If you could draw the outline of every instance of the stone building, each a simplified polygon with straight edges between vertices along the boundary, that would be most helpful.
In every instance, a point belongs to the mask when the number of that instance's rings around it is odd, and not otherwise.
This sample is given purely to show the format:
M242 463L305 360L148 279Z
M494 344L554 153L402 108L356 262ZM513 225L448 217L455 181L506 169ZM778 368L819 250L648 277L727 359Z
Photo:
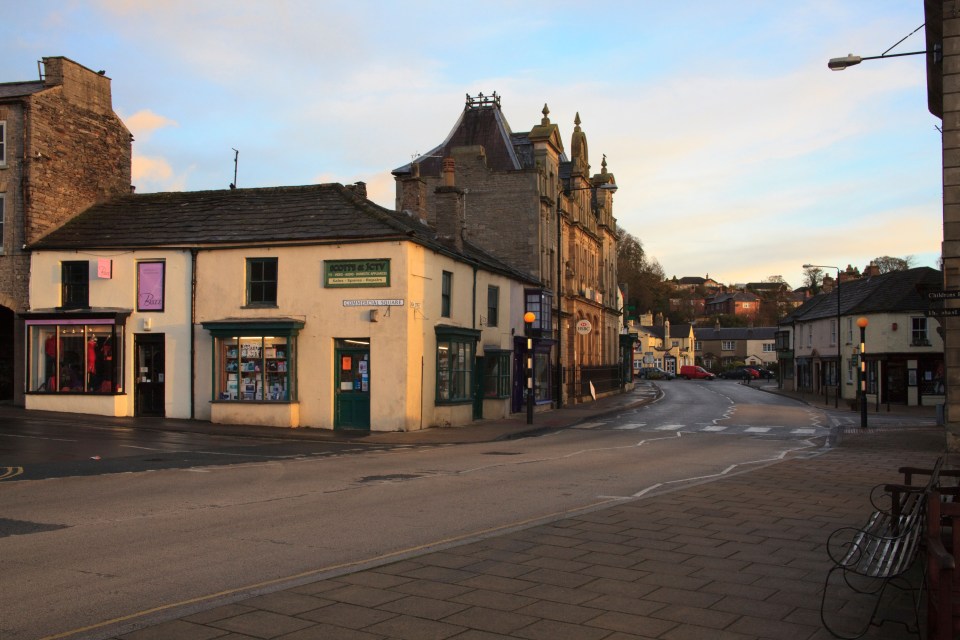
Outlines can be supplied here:
M111 82L102 71L95 72L63 57L45 57L39 65L40 79L0 84L0 399L23 404L22 385L13 382L23 380L23 328L14 315L27 310L30 260L26 247L94 204L130 191L131 178L131 134L112 109Z
M397 210L409 212L442 229L454 226L437 218L443 164L453 168L456 184L465 194L461 225L464 237L511 265L532 275L541 285L526 292L527 308L537 315L532 329L539 335L535 347L542 360L548 357L553 366L538 369L537 403L550 403L583 397L589 381L583 371L617 363L621 355L619 335L622 321L617 306L616 227L611 196L617 185L604 160L599 173L591 175L587 141L578 113L567 154L558 126L551 122L546 104L539 123L526 132L513 132L503 114L499 95L467 97L465 107L449 135L429 152L394 170ZM563 364L558 376L557 363Z

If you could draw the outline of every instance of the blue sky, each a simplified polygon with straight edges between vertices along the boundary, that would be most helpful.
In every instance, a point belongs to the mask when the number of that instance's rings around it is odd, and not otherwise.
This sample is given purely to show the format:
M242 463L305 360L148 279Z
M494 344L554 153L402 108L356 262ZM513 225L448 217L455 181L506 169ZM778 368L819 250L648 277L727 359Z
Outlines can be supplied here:
M803 262L862 268L877 255L913 256L915 265L938 266L942 233L940 122L927 111L923 55L868 62L840 73L827 70L827 59L847 54L878 55L923 23L922 0L690 1L678 4L652 0L606 3L501 1L479 3L362 1L127 0L32 2L12 3L0 28L0 81L35 80L40 57L62 55L112 78L114 107L134 134L134 182L140 192L226 188L233 179L233 149L239 149L239 187L366 181L371 199L390 208L395 204L391 171L444 140L469 94L498 92L512 129L524 132L539 122L545 102L568 147L576 111L588 138L592 170L598 173L604 153L619 186L614 205L619 225L638 238L669 276L707 275L726 283L757 281L778 274L800 287ZM923 50L922 29L892 52Z

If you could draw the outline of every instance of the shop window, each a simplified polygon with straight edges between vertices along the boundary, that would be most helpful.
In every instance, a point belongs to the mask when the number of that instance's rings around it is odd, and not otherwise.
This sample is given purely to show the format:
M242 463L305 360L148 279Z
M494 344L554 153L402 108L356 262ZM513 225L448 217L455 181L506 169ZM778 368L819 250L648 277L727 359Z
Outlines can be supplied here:
M61 263L61 308L68 309L89 308L89 261L66 261Z
M485 398L508 398L511 394L510 376L511 372L511 351L493 351L487 348L484 360L484 374L483 385Z
M472 400L472 380L475 350L479 332L467 329L437 328L437 377L436 398L437 404L461 403Z
M211 321L202 323L202 327L210 332L214 339L213 401L230 402L297 402L297 351L296 338L304 323L299 320L278 319L274 320L241 321L233 320Z
M296 399L292 382L293 338L278 336L232 336L216 338L217 362L217 399L224 401L265 401L288 402Z
M50 321L28 320L28 393L68 393L105 394L122 393L122 379L123 328L108 320L96 325L94 320L63 321L53 325Z
M247 306L277 306L278 277L278 258L248 258L247 263Z
M546 402L551 400L553 395L552 392L553 387L552 378L553 369L550 360L550 354L547 352L536 352L534 355L534 394L536 402Z

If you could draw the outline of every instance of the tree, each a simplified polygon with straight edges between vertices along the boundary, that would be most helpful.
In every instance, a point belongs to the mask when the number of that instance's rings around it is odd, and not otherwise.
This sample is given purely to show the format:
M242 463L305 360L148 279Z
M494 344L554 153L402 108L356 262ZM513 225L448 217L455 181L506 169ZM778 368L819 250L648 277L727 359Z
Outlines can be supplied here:
M804 268L803 285L810 289L813 294L819 293L820 287L823 277L823 271L820 267L811 267Z
M914 257L909 255L903 258L887 256L876 257L872 262L879 268L881 274L897 271L905 271L911 268Z
M665 281L664 271L657 260L648 258L639 239L618 226L617 231L617 269L619 281L627 285L627 307L633 307L633 311L627 314L632 316L649 311L655 313L660 312L666 314L669 309L669 286Z

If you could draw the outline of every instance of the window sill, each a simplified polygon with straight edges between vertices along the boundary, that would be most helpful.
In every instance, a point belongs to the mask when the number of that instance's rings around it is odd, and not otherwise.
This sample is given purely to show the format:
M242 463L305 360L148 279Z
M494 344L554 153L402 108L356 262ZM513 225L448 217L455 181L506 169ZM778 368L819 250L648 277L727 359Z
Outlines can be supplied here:
M279 309L278 305L275 303L250 303L240 307L243 309Z
M436 406L448 406L467 405L472 403L474 399L468 398L462 399L443 400L437 399L435 402Z
M251 404L274 405L285 405L298 404L298 401L294 400L244 400L238 399L232 400L228 399L222 400L218 399L211 401L211 404L241 404L246 405Z

